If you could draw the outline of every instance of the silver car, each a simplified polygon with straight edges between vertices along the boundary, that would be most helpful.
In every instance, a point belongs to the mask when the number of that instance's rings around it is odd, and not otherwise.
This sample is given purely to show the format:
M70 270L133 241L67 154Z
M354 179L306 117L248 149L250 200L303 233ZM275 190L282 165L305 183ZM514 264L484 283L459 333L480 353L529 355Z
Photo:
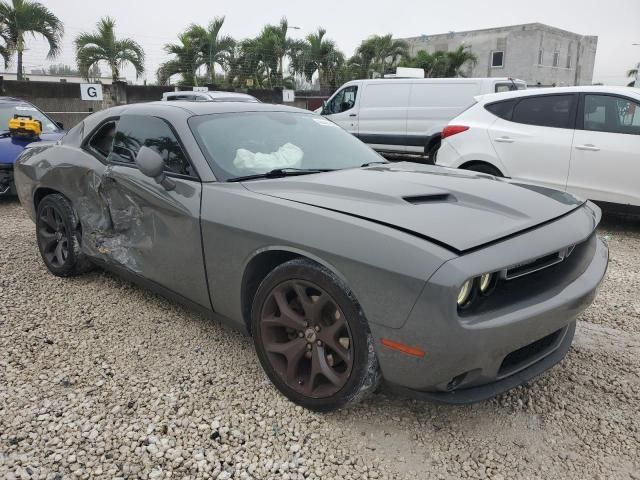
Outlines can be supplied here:
M16 164L16 182L20 200L36 223L37 241L45 265L57 276L76 275L97 264L251 334L264 371L283 394L304 407L324 411L340 408L371 393L382 380L399 391L430 400L463 403L486 399L530 379L562 360L572 343L576 317L593 301L608 264L608 249L595 232L601 213L596 206L565 193L529 185L519 185L489 175L408 163L389 163L364 144L328 120L295 108L247 102L173 102L119 106L94 114L72 129L59 143L28 148Z

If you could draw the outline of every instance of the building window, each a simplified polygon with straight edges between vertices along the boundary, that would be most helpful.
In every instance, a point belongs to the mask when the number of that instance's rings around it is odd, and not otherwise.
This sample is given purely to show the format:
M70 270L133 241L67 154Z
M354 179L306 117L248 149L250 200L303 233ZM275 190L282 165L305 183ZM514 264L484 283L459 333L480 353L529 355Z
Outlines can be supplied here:
M504 67L504 52L502 51L494 51L491 55L491 67L494 68Z
M555 51L553 55L553 67L558 67L559 65L559 52Z
M540 49L538 55L538 65L543 65L543 57L544 53L543 49Z
M566 61L566 68L568 69L572 68L572 59L571 55L568 55Z

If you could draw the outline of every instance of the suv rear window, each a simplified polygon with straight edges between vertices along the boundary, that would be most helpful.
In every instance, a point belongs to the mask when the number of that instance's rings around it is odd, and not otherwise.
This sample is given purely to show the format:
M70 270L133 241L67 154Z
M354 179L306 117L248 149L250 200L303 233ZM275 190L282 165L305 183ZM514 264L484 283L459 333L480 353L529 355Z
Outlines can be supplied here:
M563 95L545 95L530 97L525 97L519 100L514 107L511 121L531 125L559 128L572 128L575 103L575 95Z
M514 105L516 104L517 99L508 100L495 102L485 105L485 109L497 116L503 119L507 120L511 120Z

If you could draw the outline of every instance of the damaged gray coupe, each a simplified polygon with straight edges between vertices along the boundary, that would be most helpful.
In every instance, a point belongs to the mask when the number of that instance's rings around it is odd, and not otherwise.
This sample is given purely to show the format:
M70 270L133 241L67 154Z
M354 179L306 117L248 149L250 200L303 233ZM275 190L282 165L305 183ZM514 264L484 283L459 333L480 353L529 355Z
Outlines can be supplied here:
M14 170L20 200L35 222L38 247L49 271L58 276L81 274L97 264L250 334L265 372L280 391L296 403L315 410L334 410L367 396L382 380L400 392L435 401L465 403L485 399L525 382L559 362L568 353L574 334L576 317L592 302L608 265L608 248L595 234L601 211L594 205L562 192L531 185L520 185L488 175L408 163L390 163L336 125L309 112L281 106L252 103L162 102L114 107L89 116L57 143L40 143L25 150Z

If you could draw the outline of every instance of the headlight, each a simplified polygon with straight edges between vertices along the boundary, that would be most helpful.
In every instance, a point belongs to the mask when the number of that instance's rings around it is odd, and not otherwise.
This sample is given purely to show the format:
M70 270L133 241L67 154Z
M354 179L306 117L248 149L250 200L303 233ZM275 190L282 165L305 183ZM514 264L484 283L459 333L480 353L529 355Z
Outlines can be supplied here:
M457 303L459 307L463 306L467 303L471 296L473 284L473 280L467 280L462 286L460 290L457 299Z
M488 293L491 288L492 288L493 284L493 274L491 273L486 273L482 275L481 274L479 281L479 288L481 293L484 294Z

